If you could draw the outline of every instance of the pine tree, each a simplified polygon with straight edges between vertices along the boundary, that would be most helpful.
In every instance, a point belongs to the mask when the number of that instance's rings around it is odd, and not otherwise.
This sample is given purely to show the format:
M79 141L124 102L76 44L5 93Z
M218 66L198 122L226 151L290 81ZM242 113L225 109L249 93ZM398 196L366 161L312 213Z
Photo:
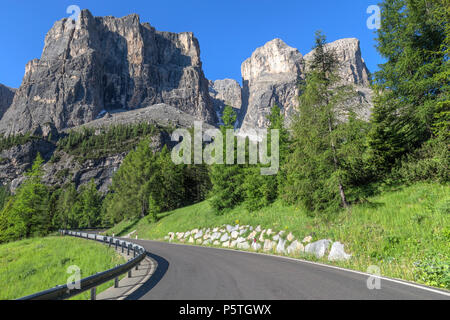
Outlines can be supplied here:
M10 193L9 188L8 186L0 186L0 210L2 210L4 206L5 206L8 201L10 197Z
M244 184L245 194L245 206L248 210L253 211L269 205L274 201L275 201L281 191L280 187L284 182L281 173L279 172L275 175L261 175L261 169L263 165L259 164L257 165L252 165L245 169L245 180ZM284 118L279 107L275 104L271 109L271 113L268 118L270 122L268 133L268 145L270 145L272 140L271 131L273 129L279 130L279 159L281 166L284 162L287 154L287 149L289 138L289 134L284 125Z
M149 181L148 189L149 193L149 207L150 219L156 222L158 213L172 210L182 206L184 199L184 191L183 170L182 166L175 165L172 161L170 153L167 148L165 145L154 162L157 169L153 173Z
M51 229L51 218L48 213L49 197L48 189L41 181L43 173L42 168L43 161L42 157L38 154L30 170L26 174L26 179L18 189L16 193L12 198L10 204L4 208L3 216L7 219L11 219L7 224L16 221L21 227L17 229L21 232L12 232L19 238L40 235L46 235Z
M448 90L449 80L448 41L449 31L448 22L450 17L448 1L434 0L385 0L381 5L382 12L381 27L378 31L377 50L388 61L380 66L380 70L375 73L375 88L378 96L375 101L372 121L372 129L369 136L370 154L375 172L387 172L401 156L416 149L433 135L433 128L439 114L439 103L449 100Z
M24 220L17 210L12 210L14 201L11 197L0 212L0 243L18 240L26 236L27 232L26 224Z
M245 194L244 183L245 175L244 171L245 165L233 164L214 164L210 166L210 179L213 186L211 193L211 204L218 214L220 214L229 209L233 208L239 204L244 200L244 192ZM220 129L222 133L225 147L227 129L233 129L237 116L231 106L225 106L222 119L223 120L223 124ZM235 152L235 160L236 158L236 150Z
M111 223L116 223L128 218L133 219L142 218L146 216L153 222L157 220L158 213L179 208L185 201L183 166L176 166L172 161L170 153L165 145L160 153L154 153L150 147L150 140L147 138L142 140L136 149L130 152L124 160L120 168L113 177L113 181L111 189L112 194L106 198L103 209L105 216L103 221Z
M79 200L79 196L74 184L70 182L70 184L62 188L61 189L57 202L56 213L53 218L53 224L54 228L65 228L63 229L77 228L81 226L80 223L82 219L81 216L82 211L81 204Z
M302 203L309 211L334 211L341 207L348 208L348 198L346 165L349 161L350 155L344 153L355 135L360 142L362 133L352 125L343 124L342 118L352 119L352 106L346 106L345 102L355 94L351 86L343 86L337 72L338 63L334 51L325 49L326 39L319 31L316 36L313 59L310 65L300 102L299 116L292 123L293 137L292 149L284 167L286 178L283 198L290 203Z
M98 191L94 180L92 178L87 185L81 187L81 191L79 196L80 206L81 208L79 226L84 227L90 228L99 226L101 219L100 213L101 211L101 195Z
M153 167L154 167L155 157L150 148L148 139L143 139L135 150L131 151L125 158L121 166L114 176L111 188L113 195L111 201L107 203L108 207L107 212L111 222L116 223L121 221L125 218L129 218L134 219L145 216L148 212L149 205L148 204L149 199L148 188L149 181Z

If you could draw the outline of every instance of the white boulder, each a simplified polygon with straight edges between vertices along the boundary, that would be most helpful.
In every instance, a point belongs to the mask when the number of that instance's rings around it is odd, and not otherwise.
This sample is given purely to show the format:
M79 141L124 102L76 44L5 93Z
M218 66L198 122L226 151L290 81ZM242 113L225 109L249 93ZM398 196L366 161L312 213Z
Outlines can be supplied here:
M201 230L195 234L194 239L201 239L199 238L203 237L203 231Z
M244 242L245 240L245 238L241 237L240 237L235 241L238 243Z
M210 239L214 241L215 240L220 239L221 235L222 234L218 232L214 232L211 236Z
M278 242L278 244L276 248L276 252L279 253L284 253L286 252L285 248L286 240L283 240L281 237Z
M257 234L257 232L256 231L252 231L247 238L249 240L255 238L255 237Z
M261 244L257 242L253 242L251 246L251 248L255 251L256 251L260 250L262 246L261 245Z
M287 247L287 252L288 254L292 254L294 255L304 251L304 246L299 241L295 240Z
M264 250L266 252L271 251L275 245L275 243L268 239L266 239L264 243L263 251Z
M351 254L347 254L344 250L344 246L342 243L338 242L334 242L332 245L330 252L328 256L328 260L331 261L345 261L350 259L352 255Z
M264 238L265 230L263 230L260 235L258 240L261 242L264 242Z
M244 242L240 242L242 243L237 244L237 248L241 249L248 250L250 247L249 243L246 241Z
M332 242L332 241L327 239L323 239L312 243L309 243L305 248L305 252L310 254L314 254L317 258L321 258L325 255L326 251L329 247Z

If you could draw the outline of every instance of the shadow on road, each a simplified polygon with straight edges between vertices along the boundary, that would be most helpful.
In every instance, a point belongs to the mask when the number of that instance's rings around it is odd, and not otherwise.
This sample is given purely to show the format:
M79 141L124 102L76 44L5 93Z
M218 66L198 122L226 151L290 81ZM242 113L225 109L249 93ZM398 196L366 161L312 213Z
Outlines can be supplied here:
M151 277L138 289L128 296L125 300L137 300L145 295L156 286L159 282L164 276L167 271L169 266L169 262L163 258L157 255L147 252L147 256L153 259L157 262L157 268Z

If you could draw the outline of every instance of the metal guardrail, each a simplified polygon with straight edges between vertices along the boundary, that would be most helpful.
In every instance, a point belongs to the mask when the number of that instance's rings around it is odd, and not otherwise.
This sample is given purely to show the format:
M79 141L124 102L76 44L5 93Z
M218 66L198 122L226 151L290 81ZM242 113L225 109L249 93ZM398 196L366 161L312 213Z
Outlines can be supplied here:
M84 292L90 289L91 291L91 300L96 300L96 287L115 278L115 283L114 287L118 287L118 278L119 276L128 272L128 277L131 277L133 268L137 270L140 263L146 256L146 250L141 246L111 237L88 233L63 230L60 230L61 235L67 235L98 241L106 244L110 247L114 245L116 250L120 248L122 253L127 252L127 255L133 254L133 257L128 261L109 270L81 279L78 288L72 288L67 284L63 285L59 285L53 288L30 295L23 297L17 300L64 300Z

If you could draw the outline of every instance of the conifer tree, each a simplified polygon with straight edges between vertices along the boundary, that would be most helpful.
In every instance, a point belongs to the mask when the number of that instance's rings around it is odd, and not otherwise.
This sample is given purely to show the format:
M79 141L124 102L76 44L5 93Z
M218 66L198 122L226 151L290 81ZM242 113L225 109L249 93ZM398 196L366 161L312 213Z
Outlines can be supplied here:
M354 117L352 111L353 107L345 104L355 93L351 86L343 86L337 72L338 62L334 51L325 48L326 39L321 33L317 31L313 57L300 99L300 106L299 115L292 123L293 136L292 151L289 155L284 167L286 178L283 198L290 203L302 203L309 211L334 211L341 207L348 208L348 180L347 164L351 156L361 157L361 155L346 154L343 150L356 140L361 141L361 133L356 126L343 124L345 117L349 122Z
M450 16L448 1L434 0L384 0L381 4L381 27L377 33L377 50L386 60L375 74L375 87L377 95L372 120L372 128L369 135L370 157L375 173L387 172L401 156L418 148L433 135L433 130L437 123L442 123L443 112L448 111L449 89L449 30L448 23ZM441 109L447 100L447 110Z
M95 182L92 178L89 183L81 187L81 191L79 196L80 206L81 211L79 215L81 219L80 218L79 225L81 227L90 228L99 226L101 219L100 215L101 209L101 196L97 189Z
M245 176L244 169L245 165L233 164L214 164L210 166L210 177L213 187L211 193L211 204L218 214L225 212L225 210L230 209L241 203L244 199L244 182ZM224 147L226 144L226 129L233 129L237 118L236 114L231 106L225 106L222 119L224 124L220 127L224 141ZM236 151L235 153L235 160L236 158ZM236 145L236 138L235 141L235 147Z
M42 157L38 154L30 170L26 174L26 178L8 204L4 209L2 213L3 220L3 227L6 230L1 230L2 233L13 234L15 239L34 236L46 235L51 229L51 218L48 213L49 197L49 193L48 189L41 181L43 173L42 168L43 161ZM11 228L13 228L14 232L10 232ZM18 224L17 228L12 225Z
M275 175L261 175L261 168L263 165L260 164L256 165L252 165L245 169L245 180L244 184L245 192L245 199L244 204L248 210L253 211L269 205L278 198L278 194L281 190L280 186L284 183L281 173L279 172ZM280 164L284 163L287 152L289 134L284 125L284 118L279 107L275 104L271 109L271 113L268 118L270 122L267 142L270 146L272 137L271 134L271 130L274 129L279 130L279 154Z

